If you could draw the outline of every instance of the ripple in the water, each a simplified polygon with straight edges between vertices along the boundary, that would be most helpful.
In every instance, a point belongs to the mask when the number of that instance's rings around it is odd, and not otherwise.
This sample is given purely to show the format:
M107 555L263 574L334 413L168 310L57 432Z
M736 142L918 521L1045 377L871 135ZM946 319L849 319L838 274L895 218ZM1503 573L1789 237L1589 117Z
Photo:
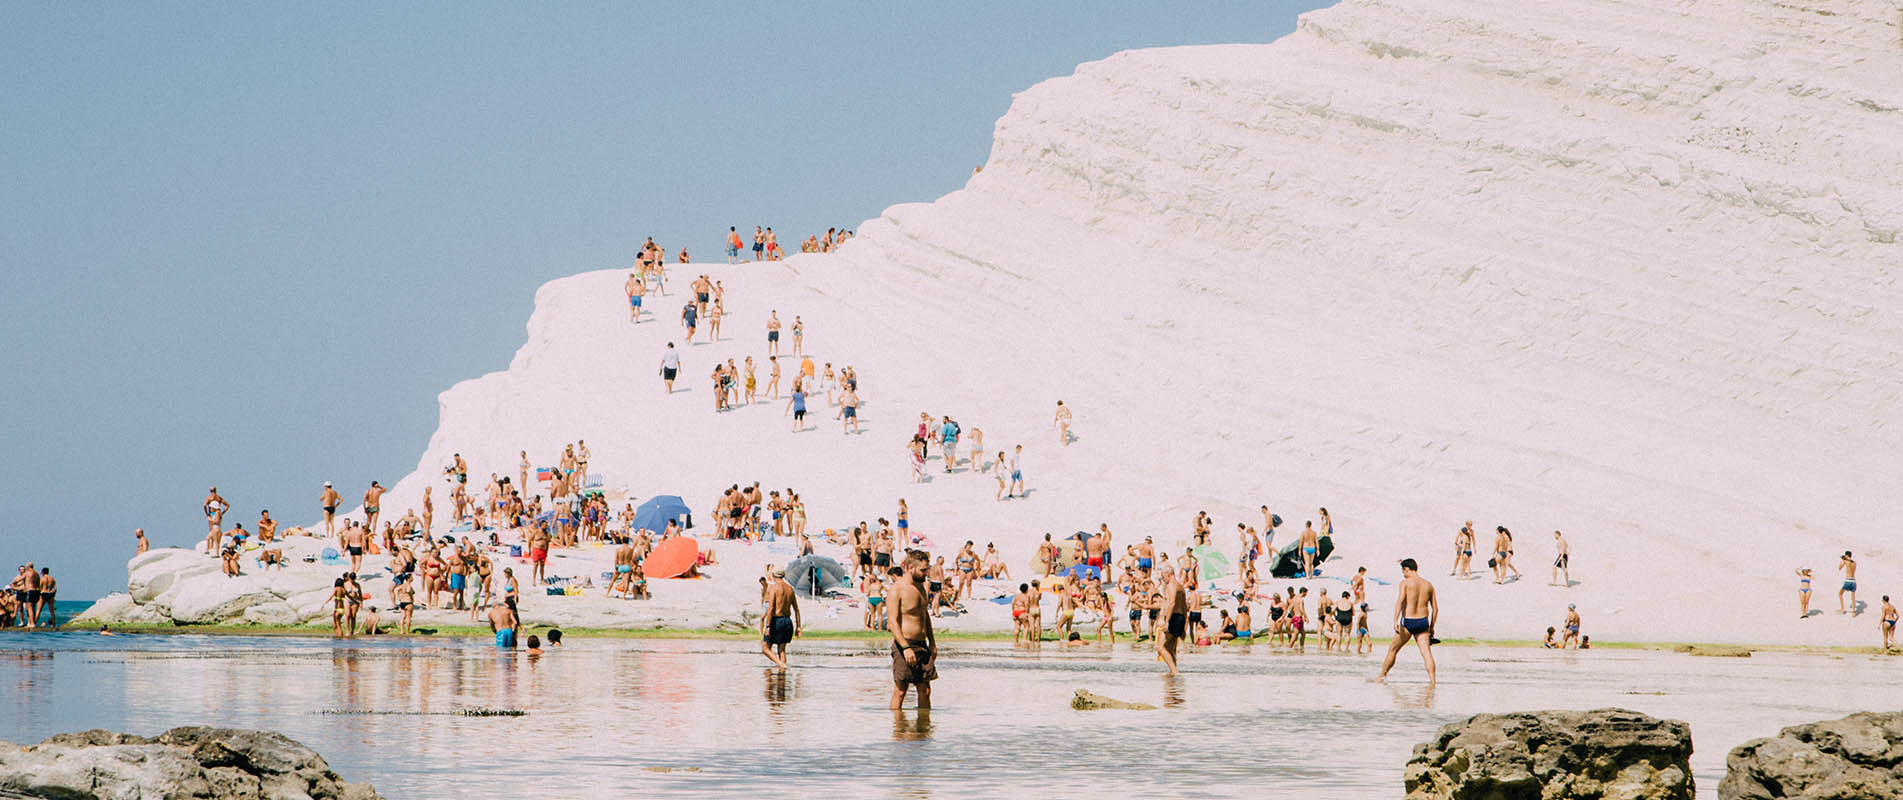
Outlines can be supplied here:
M772 670L750 642L581 639L538 658L504 654L479 641L394 640L337 643L317 638L0 634L0 739L33 742L57 732L101 728L151 734L180 724L271 728L310 744L351 780L371 780L387 796L730 796L740 794L971 797L1137 793L1181 797L1274 793L1350 798L1396 795L1410 749L1441 725L1478 712L1618 706L1692 722L1700 796L1713 795L1729 748L1787 725L1903 705L1887 660L1765 653L1734 661L1637 651L1550 652L1441 648L1441 685L1427 688L1411 648L1391 685L1369 684L1375 657L1292 655L1261 647L1190 652L1181 678L1165 678L1147 647L1025 650L1003 644L947 643L931 713L887 711L889 664L882 642L795 642L791 671ZM1072 711L1067 702L1075 688L1159 706L1157 711Z

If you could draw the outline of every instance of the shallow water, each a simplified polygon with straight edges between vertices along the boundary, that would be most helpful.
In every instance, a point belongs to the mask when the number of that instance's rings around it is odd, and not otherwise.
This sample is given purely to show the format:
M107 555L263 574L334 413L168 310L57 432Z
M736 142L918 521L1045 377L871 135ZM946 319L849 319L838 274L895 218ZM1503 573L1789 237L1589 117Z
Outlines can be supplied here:
M1744 660L1609 650L1564 654L1524 649L1442 648L1440 686L1429 690L1410 651L1389 686L1368 684L1374 657L1293 656L1258 646L1188 654L1182 678L1164 678L1148 649L1068 650L1049 643L1036 653L992 643L946 645L931 713L887 711L889 659L882 643L796 642L793 670L771 671L750 643L729 641L585 640L538 658L503 654L479 641L388 640L347 642L289 637L120 636L0 633L0 739L31 742L58 732L97 728L152 734L176 725L203 724L276 729L319 750L346 779L370 781L391 798L485 796L725 796L776 790L794 796L974 797L1112 791L1188 797L1229 797L1241 791L1298 792L1304 797L1395 796L1410 749L1442 724L1484 711L1619 706L1692 722L1700 797L1713 797L1729 748L1790 724L1903 705L1894 662L1873 657L1760 654ZM1071 711L1067 701L1075 687L1164 707L1157 712ZM523 717L463 717L444 714L469 705L525 709ZM399 713L332 715L331 710Z

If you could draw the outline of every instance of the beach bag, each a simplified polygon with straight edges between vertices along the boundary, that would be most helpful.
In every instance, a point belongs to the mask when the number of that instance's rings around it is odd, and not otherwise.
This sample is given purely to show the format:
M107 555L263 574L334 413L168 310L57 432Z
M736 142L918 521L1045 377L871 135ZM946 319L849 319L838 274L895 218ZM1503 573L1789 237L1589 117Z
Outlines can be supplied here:
M1492 558L1490 557L1487 561L1488 568L1494 568L1497 566L1497 562L1496 558Z

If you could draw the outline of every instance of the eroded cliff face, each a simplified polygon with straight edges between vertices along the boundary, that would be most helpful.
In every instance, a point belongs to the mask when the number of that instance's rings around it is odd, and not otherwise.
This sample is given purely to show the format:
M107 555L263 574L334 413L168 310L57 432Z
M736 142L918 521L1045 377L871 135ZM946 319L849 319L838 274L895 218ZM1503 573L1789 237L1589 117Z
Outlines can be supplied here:
M448 513L441 465L460 451L478 475L515 473L519 449L548 464L563 442L587 438L599 469L642 495L679 492L701 507L729 482L799 483L816 515L841 524L874 516L903 494L952 541L991 538L1020 550L1041 533L1114 524L1174 542L1201 508L1230 524L1269 502L1298 526L1316 505L1334 508L1346 557L1379 568L1406 554L1440 560L1461 520L1516 529L1523 563L1543 584L1551 530L1568 530L1585 583L1568 596L1594 603L1602 636L1789 639L1835 634L1756 628L1795 563L1826 569L1838 550L1876 548L1903 517L1888 499L1903 495L1903 290L1903 54L1893 2L1571 2L1562 9L1502 0L1353 1L1306 15L1296 33L1274 43L1124 52L1022 92L998 124L992 157L966 187L932 203L893 206L837 254L711 271L728 284L729 342L686 348L689 395L663 396L654 375L689 275L680 269L652 327L629 325L618 272L591 273L547 284L511 369L458 385L442 395L442 427L385 508L414 507L425 484ZM821 359L859 367L874 429L860 438L788 438L779 406L715 415L705 377L715 359L757 357L765 383L763 324L768 311L804 314ZM950 478L909 490L901 447L921 411L950 412L986 429L988 451L1025 441L1041 493L1031 502L994 508L984 477ZM1528 586L1507 610L1478 586L1446 595L1480 624L1520 638L1565 601ZM1054 399L1079 410L1079 442L1058 449L1048 427ZM1640 610L1690 606L1711 617L1661 620Z

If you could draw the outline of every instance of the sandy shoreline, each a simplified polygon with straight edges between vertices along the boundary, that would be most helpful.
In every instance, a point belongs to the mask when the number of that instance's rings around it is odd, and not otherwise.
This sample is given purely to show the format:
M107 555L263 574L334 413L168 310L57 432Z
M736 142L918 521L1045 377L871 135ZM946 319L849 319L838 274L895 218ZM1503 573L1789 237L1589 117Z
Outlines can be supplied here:
M330 635L325 625L115 625L114 634L295 637L361 641L449 638L489 638L493 634L486 628L474 626L418 625L411 637L388 634L341 639ZM1861 655L1880 656L1903 656L1903 650L1887 653L1876 647L1733 643L1725 642L1595 641L1591 650L1683 651L1687 648L1715 651L1744 650L1755 652L1829 656ZM524 632L539 632L559 627L566 637L589 639L749 640L758 638L757 631L726 628L595 628L528 625ZM1542 650L1540 640L1451 638L1442 640L1436 647L1525 649ZM850 640L881 641L890 637L885 631L820 629L803 631L802 639L831 641ZM1003 632L940 631L937 638L952 642L986 642L1011 641L1011 634ZM1269 654L1300 655L1286 648L1268 644L1263 636L1250 646L1233 643L1190 648L1189 652L1229 647L1260 646ZM98 624L68 624L56 629L14 630L19 633L96 632ZM1376 638L1377 650L1357 657L1375 659L1389 639ZM1322 652L1315 646L1301 654L1330 657L1355 655ZM1132 645L1127 634L1118 634L1117 645ZM1058 643L1055 634L1047 629L1043 642ZM1147 636L1140 641L1145 644L1151 641Z

